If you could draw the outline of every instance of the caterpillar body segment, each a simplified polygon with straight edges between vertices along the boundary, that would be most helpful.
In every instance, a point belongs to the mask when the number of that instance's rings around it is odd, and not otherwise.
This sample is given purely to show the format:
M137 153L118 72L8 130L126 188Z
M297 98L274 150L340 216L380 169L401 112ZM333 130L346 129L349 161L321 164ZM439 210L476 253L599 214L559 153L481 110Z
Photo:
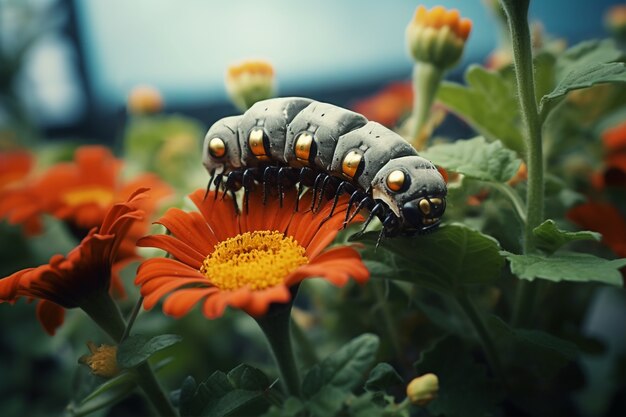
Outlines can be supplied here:
M382 223L381 237L429 232L438 225L445 208L446 185L441 175L432 163L418 155L414 148L399 135L375 122L370 122L362 115L340 107L303 98L276 98L257 102L241 116L227 117L216 122L208 131L204 141L203 164L211 175L209 186L223 187L225 193L244 188L244 206L247 211L247 194L258 185L262 185L264 198L277 197L282 202L285 187L306 186L313 188L312 211L325 197L333 199L333 210L342 194L350 195L346 223L363 208L370 212L363 229L377 216Z

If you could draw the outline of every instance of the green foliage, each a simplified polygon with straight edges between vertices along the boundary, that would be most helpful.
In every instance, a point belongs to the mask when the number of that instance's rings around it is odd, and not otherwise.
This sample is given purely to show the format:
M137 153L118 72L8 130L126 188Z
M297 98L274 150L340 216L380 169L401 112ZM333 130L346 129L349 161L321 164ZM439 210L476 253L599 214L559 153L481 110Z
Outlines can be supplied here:
M136 378L133 372L122 372L121 374L105 382L98 387L90 394L77 404L70 404L67 408L68 414L75 417L84 416L98 410L115 404L132 393L136 387Z
M119 366L126 369L133 368L147 361L153 354L174 344L179 342L182 338L177 335L166 334L153 337L138 335L132 336L123 341L119 346L117 354L117 361Z
M482 136L467 140L461 140L448 144L435 145L420 154L446 170L462 174L468 178L490 182L505 182L513 177L517 172L521 163L515 152L503 147L501 141L487 143Z
M495 415L503 390L488 376L485 368L474 361L460 339L449 336L435 342L430 348L422 352L414 367L418 374L434 373L439 378L439 390L437 398L428 404L427 409L432 415L444 415L448 417L481 416Z
M386 363L378 363L371 371L364 387L368 391L376 392L379 391L385 391L391 387L398 385L403 383L403 379L393 367Z
M187 377L181 387L179 404L181 416L239 416L260 415L268 408L270 399L276 395L271 388L269 380L262 371L242 363L227 374L217 370L205 381L198 385L192 377Z
M537 278L553 281L596 282L622 286L622 278L619 269L626 265L626 259L608 260L590 254L571 252L561 252L548 256L534 254L518 255L503 251L502 253L510 262L511 271L519 278L532 281Z
M417 239L405 237L384 240L376 252L373 248L365 253L366 263L374 277L410 282L422 286L444 293L454 293L461 285L488 284L493 282L499 277L504 261L499 253L500 249L498 242L490 237L461 224L444 225L435 233L422 236ZM376 234L366 235L365 242L372 245L376 242Z
M548 219L533 230L536 241L535 242L536 247L550 254L551 254L569 242L583 240L590 240L601 241L601 236L598 232L585 231L571 232L562 230L557 227L553 219Z
M579 89L587 88L599 83L626 83L626 67L623 63L615 62L623 57L623 53L608 39L603 41L586 41L572 47L559 57L556 63L556 72L557 84L553 91L545 95L541 98L539 111L544 121L550 112L564 97L568 92Z
M336 352L308 371L303 380L302 389L303 393L306 398L310 398L319 392L323 386L331 386L348 393L359 385L369 368L373 365L379 345L379 340L377 336L370 334L363 334L350 342Z
M520 123L520 116L514 88L501 74L489 71L477 65L470 65L465 73L466 86L450 82L444 82L440 87L437 99L468 122L478 132L490 141L499 140L509 148L520 154L524 152L524 139L520 131L517 127Z

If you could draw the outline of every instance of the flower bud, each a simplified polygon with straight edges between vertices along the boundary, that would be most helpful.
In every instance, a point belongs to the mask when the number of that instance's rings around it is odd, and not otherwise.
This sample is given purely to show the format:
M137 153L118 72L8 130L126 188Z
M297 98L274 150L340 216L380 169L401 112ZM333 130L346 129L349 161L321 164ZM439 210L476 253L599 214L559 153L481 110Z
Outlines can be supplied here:
M93 374L106 378L111 378L119 374L120 370L117 364L117 346L104 345L96 346L92 341L87 342L87 346L91 353L92 354L84 355L79 358L79 362L88 366Z
M615 37L617 39L623 42L626 42L626 5L617 5L609 9L605 16L605 24L607 28Z
M406 392L407 392L407 396L412 404L421 406L425 406L433 400L437 396L439 388L439 383L438 378L435 374L429 373L413 379L408 385Z
M406 31L406 35L411 55L416 61L430 63L443 70L455 66L461 57L465 44L471 30L472 24L471 19L461 18L458 10L454 9L448 11L443 6L437 6L429 10L421 5L417 8L414 19L409 24Z
M159 91L154 87L145 85L141 85L133 88L128 96L127 107L129 113L137 115L158 113L163 109L163 100Z
M274 69L270 63L263 61L254 61L250 60L237 65L229 67L226 76L226 85L227 91L232 101L241 111L245 111L258 101L273 97L274 93Z

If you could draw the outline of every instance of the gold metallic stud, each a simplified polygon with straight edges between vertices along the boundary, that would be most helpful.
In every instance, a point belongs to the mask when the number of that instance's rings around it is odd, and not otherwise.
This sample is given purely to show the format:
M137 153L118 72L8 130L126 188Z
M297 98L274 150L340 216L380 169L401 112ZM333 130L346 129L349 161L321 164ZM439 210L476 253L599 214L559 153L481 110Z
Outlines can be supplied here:
M342 164L342 171L345 176L351 179L356 175L357 171L362 160L362 154L355 151L350 151L344 158Z
M221 138L215 138L211 139L209 143L208 148L210 155L215 158L219 158L223 157L226 153L226 146L224 142Z
M426 199L421 199L419 203L419 207L423 214L426 215L430 214L431 210L431 206L428 200Z
M401 190L404 185L405 181L405 173L400 170L394 170L387 176L386 183L388 188L393 191L397 191Z
M267 156L265 147L264 142L264 133L262 129L253 129L249 135L248 142L251 152L257 157L262 157Z
M298 137L295 144L295 154L297 159L302 162L306 162L309 161L311 148L313 141L313 136L308 133L301 133Z
M433 205L441 205L442 203L442 199L438 198L431 198L430 201Z

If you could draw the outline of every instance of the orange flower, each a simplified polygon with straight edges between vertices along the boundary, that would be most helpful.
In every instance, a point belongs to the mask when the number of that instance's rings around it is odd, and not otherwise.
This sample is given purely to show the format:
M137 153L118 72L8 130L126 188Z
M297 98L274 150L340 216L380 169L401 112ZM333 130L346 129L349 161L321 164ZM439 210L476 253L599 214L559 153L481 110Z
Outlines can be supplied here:
M602 135L602 140L604 151L604 168L601 172L595 173L592 177L592 183L596 188L601 189L605 186L622 187L626 187L626 122L623 122L605 131Z
M66 256L56 255L51 258L49 263L35 268L24 269L0 280L0 302L14 302L21 297L35 298L40 300L37 307L37 315L45 330L52 336L64 320L64 308L81 308L89 313L99 296L108 296L113 266L118 259L120 246L134 222L143 219L144 212L139 208L146 197L145 189L140 189L130 195L126 202L113 205L106 213L100 227L92 229L79 245Z
M244 111L251 107L255 102L270 98L274 95L274 69L270 63L262 60L248 60L236 65L230 66L227 71L226 78L226 87L229 95L234 104L241 110Z
M129 94L127 101L127 108L129 113L137 115L159 113L163 107L163 99L158 89L148 85L140 85L133 88Z
M440 5L428 10L421 4L416 10L414 18L408 25L406 35L410 51L414 59L421 62L428 62L438 67L445 69L456 65L462 54L467 39L471 31L472 21L466 18L461 18L459 11L455 9L447 10Z
M38 208L30 203L37 199L26 183L32 170L34 159L32 154L26 151L18 150L19 151L0 152L0 218L6 218L10 224L22 224L27 235L34 235L40 233L42 229L42 223L39 214ZM14 207L23 207L18 214L14 212Z
M605 24L607 28L611 31L616 38L623 41L626 40L626 5L620 4L622 5L616 5L612 7L606 12L605 17Z
M198 190L189 196L200 212L186 212L172 207L158 222L167 228L172 235L158 235L146 236L138 242L139 246L156 247L169 252L175 259L159 258L147 260L139 267L136 284L141 286L141 294L145 296L144 307L149 310L165 295L171 293L163 305L164 313L177 318L183 316L201 301L203 314L210 319L221 316L227 306L239 308L256 317L265 315L271 303L287 303L293 297L289 289L307 277L321 277L338 286L346 285L350 276L361 283L368 279L369 273L355 250L347 245L326 250L341 227L347 206L344 199L327 221L331 209L330 204L324 205L318 212L304 211L294 212L295 191L288 192L282 208L275 198L264 206L259 193L251 193L248 212L237 215L234 211L232 200L214 199L212 193L204 200L204 190ZM300 207L308 207L311 198L308 192L300 203Z
M567 214L567 218L582 228L588 230L599 232L602 236L602 242L612 249L615 254L621 257L626 257L626 220L617 208L609 203L593 202L588 202L570 209Z
M380 123L388 127L394 127L401 118L410 113L413 105L413 88L411 82L393 82L374 95L365 99L358 101L353 107L356 112L363 114L366 118Z

